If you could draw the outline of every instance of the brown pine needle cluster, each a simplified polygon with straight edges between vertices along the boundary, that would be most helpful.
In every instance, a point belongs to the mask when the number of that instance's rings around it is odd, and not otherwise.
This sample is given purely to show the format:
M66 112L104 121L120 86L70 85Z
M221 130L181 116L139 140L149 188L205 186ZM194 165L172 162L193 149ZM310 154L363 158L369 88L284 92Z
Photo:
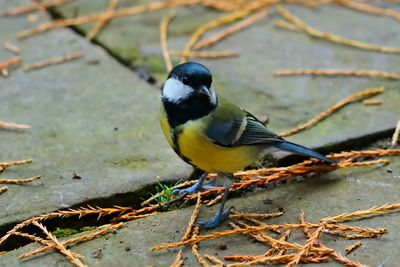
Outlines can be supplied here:
M50 58L52 59L47 59L43 61L31 64L25 65L23 67L23 71L28 72L34 70L41 69L48 66L61 64L69 61L78 59L82 57L83 55L82 53L78 52L73 52L73 53L60 57Z
M301 75L305 75L338 76L344 76L363 77L378 78L382 78L396 80L400 80L400 74L396 73L382 71L374 70L349 70L327 69L286 69L282 70L278 70L274 72L274 75L280 76Z
M374 88L372 89L364 90L353 94L338 102L329 108L315 116L315 117L304 123L290 130L280 133L280 135L284 137L289 136L311 127L312 126L325 119L338 110L343 107L353 102L358 101L380 94L384 92L384 88Z
M360 167L364 167L374 165L386 165L390 162L386 159L382 159L363 161L354 161L364 157L377 157L396 156L400 155L400 149L374 149L376 150L356 151L346 151L339 153L334 153L327 156L329 158L339 160L336 165L328 165L322 164L316 159L310 159L294 165L286 167L282 167L264 168L242 171L235 173L235 176L240 179L239 181L234 183L231 188L231 192L246 188L250 186L264 186L281 181L286 181L292 179L297 176L314 176L325 172L343 168ZM142 203L143 206L150 205L139 210L139 213L148 212L154 212L159 206L159 204L151 204L157 197L163 195L165 192L160 192ZM220 187L216 187L201 193L201 197L206 196L222 194L224 188ZM184 187L192 184L196 181L186 181L173 187L174 189ZM183 197L183 201L189 201L197 199L197 194L194 194ZM118 218L122 220L129 218L129 213ZM217 176L213 174L209 174L208 179L212 179ZM136 211L132 211L133 215L137 215Z
M100 236L102 236L119 229L125 225L122 222L117 224L110 224L101 226L97 228L97 230L69 239L61 241L61 244L65 246L69 246L91 240ZM22 259L35 256L42 253L48 252L52 250L56 249L56 244L52 243L49 243L37 249L22 254L19 258ZM38 241L36 236L31 237L21 233L17 232L16 235L20 235L28 238L36 242Z
M358 239L378 237L388 232L383 228L370 228L336 224L346 215L349 221L357 220L364 217L359 216L360 213L364 214L376 212L381 214L400 209L400 203L394 203L377 207L373 207L364 211L357 211L346 214L337 215L329 218L336 218L329 221L321 219L320 223L311 223L306 221L303 212L300 215L300 223L270 224L251 218L230 218L232 229L199 236L196 227L190 239L168 244L153 247L152 250L159 250L189 245L192 245L192 252L194 256L202 266L211 266L206 262L206 258L214 264L219 264L219 266L248 266L264 264L286 264L286 266L294 266L300 263L321 263L333 260L346 266L355 266L360 267L365 265L348 259L333 249L327 247L321 243L320 238L321 234L327 234L334 235L346 238L346 233L353 233ZM227 264L217 258L212 258L207 255L203 257L198 248L199 243L205 240L213 239L238 234L248 235L257 241L270 247L261 255L237 255L225 256L225 260L233 263ZM290 233L293 231L302 231L306 240L304 245L294 243L290 241ZM358 240L357 242L345 250L347 254L359 247L362 243ZM272 236L278 231L280 235L278 239ZM286 230L282 235L281 230Z
M2 237L0 239L0 246L13 235L26 227L31 225L35 222L40 222L51 219L56 218L72 217L73 216L80 218L84 216L93 215L97 215L99 220L100 217L112 215L120 215L128 212L133 209L130 207L125 207L115 206L111 208L104 208L88 206L77 209L62 210L45 214L35 217L29 219L18 224L10 230Z

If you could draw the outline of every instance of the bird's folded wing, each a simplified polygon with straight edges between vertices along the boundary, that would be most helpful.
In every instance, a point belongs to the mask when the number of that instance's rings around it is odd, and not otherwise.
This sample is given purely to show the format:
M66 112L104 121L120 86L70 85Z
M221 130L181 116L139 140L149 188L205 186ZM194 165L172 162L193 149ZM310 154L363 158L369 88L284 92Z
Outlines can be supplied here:
M207 136L215 143L222 146L231 147L245 145L266 144L278 141L279 142L283 140L280 137L268 130L266 126L251 114L244 110L239 110L241 111L230 114L231 116L213 116L211 122L207 128Z

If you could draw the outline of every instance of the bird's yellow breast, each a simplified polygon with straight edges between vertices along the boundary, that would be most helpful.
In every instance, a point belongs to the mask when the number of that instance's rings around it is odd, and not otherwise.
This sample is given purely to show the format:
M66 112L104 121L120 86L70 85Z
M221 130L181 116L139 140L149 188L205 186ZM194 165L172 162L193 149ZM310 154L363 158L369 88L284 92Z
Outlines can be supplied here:
M178 144L181 155L189 159L192 164L203 170L211 172L223 171L225 172L232 173L242 169L257 160L259 156L259 149L255 146L227 147L220 146L212 142L205 134L205 126L200 119L196 121L190 121L182 126L178 139Z

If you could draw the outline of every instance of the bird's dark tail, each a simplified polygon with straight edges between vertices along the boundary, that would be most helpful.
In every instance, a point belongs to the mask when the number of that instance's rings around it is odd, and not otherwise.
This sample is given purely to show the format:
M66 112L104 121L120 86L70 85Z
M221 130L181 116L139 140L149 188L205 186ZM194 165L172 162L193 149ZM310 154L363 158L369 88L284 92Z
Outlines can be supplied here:
M316 158L329 163L333 164L337 163L335 161L328 158L317 152L297 144L290 142L283 140L285 141L280 142L274 145L277 147L277 148L295 153L311 157Z

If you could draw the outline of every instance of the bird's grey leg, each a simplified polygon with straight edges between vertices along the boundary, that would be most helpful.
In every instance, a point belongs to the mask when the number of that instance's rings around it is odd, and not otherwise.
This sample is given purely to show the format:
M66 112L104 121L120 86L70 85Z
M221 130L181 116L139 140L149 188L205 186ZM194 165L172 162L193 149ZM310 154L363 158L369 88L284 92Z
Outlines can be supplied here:
M191 186L187 188L178 189L174 189L172 192L172 194L181 196L191 194L196 193L202 189L203 188L203 184L205 180L208 175L208 172L204 172L204 173L196 182L196 183Z
M224 209L225 204L228 198L229 192L229 190L233 182L233 177L229 176L231 177L226 177L224 183L224 189L223 198L221 202L220 206L215 215L210 219L209 220L196 222L196 224L203 228L207 228L208 229L217 227L223 220L227 219L230 213L232 207L229 208L225 210Z

